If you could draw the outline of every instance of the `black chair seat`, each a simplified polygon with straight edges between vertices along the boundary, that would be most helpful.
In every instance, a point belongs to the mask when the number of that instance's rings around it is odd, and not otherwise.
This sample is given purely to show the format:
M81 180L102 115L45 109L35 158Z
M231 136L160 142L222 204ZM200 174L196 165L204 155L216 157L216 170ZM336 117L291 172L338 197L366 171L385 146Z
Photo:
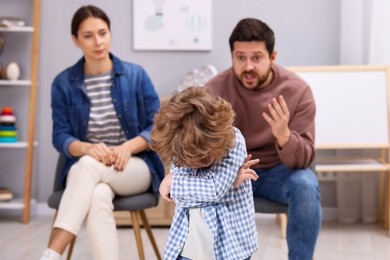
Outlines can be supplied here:
M155 207L158 203L159 199L159 196L151 193L141 193L143 194L138 194L130 196L116 196L113 201L114 205L114 210L119 211L128 211L129 209L134 210L143 210L149 208ZM51 194L47 202L49 207L54 209L58 209L62 195L63 195L63 191L56 191Z
M281 213L287 213L288 209L288 204L280 203L275 201L269 200L265 198L259 197L254 197L254 200L255 212L264 213L278 214Z
M158 201L159 196L151 193L141 193L143 194L139 194L131 196L116 196L113 201L114 205L114 210L119 211L128 211L129 209L134 210L143 210L149 208L155 207L158 203L159 199Z
M64 191L54 191L50 196L47 202L48 206L53 209L58 209L63 192Z

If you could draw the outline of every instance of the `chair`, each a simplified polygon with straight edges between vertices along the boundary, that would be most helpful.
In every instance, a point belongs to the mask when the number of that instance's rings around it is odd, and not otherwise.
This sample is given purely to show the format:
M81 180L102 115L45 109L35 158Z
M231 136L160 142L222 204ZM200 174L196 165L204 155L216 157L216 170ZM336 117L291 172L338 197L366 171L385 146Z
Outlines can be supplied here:
M254 197L254 200L255 212L260 213L266 213L277 214L277 223L279 223L280 221L281 227L281 237L286 239L287 219L288 204L281 203L264 198L260 197Z
M113 201L115 211L129 211L131 217L131 221L137 245L137 248L140 260L145 260L145 256L143 248L141 233L140 219L146 231L158 260L162 259L160 254L153 234L145 213L144 210L148 208L154 207L158 204L159 196L149 192L144 193L130 196L116 196ZM48 206L56 210L53 221L53 225L56 218L60 201L63 193L63 189L60 183L60 173L65 161L65 156L60 155L57 163L55 177L53 193L50 196L48 200ZM67 260L71 258L76 238L76 236L70 243L68 250Z
M254 201L255 211L257 213L264 213L277 214L277 223L281 223L281 236L282 238L286 238L287 228L287 220L288 204L286 204L275 201L260 197L254 197ZM313 160L309 167L315 174L315 170L316 162L317 161Z

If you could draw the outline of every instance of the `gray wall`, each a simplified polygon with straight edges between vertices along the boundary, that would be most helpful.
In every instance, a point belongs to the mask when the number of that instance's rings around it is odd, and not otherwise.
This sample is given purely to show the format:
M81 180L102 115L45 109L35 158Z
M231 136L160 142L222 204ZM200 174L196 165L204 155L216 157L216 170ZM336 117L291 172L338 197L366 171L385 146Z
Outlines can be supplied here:
M146 68L160 95L167 95L173 92L181 79L192 69L205 64L214 64L218 70L223 70L231 65L228 43L228 38L235 24L244 17L256 17L268 23L273 29L276 35L276 47L278 51L277 63L287 66L314 65L333 65L339 63L340 22L340 0L301 0L291 1L275 0L271 1L261 0L213 0L213 50L206 52L160 52L132 51L132 1L126 0L94 0L93 4L103 8L110 17L112 24L112 52L123 59L140 64ZM80 6L91 2L80 0L67 1L53 0L42 0L40 65L39 76L40 81L38 103L37 138L39 142L36 152L36 168L34 179L33 196L37 198L38 202L45 202L50 194L52 189L57 153L53 148L51 142L51 130L50 87L52 81L56 74L77 61L82 54L72 43L70 33L70 23L73 13Z

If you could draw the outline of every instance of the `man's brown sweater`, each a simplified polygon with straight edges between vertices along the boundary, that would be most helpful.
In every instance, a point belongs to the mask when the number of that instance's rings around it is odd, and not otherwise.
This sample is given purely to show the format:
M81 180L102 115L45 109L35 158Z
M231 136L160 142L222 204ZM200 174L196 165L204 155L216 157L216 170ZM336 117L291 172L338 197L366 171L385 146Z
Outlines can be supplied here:
M205 86L209 92L220 96L231 103L234 110L237 115L235 126L240 129L246 140L248 154L252 154L253 158L259 158L260 162L257 167L260 168L268 168L282 162L291 168L305 168L309 166L315 154L314 144L315 130L315 104L311 89L301 78L294 73L280 66L273 64L272 68L274 73L274 78L270 85L263 89L254 91L244 88L234 75L232 67L222 72L210 80ZM285 146L281 149L276 142L276 140L271 131L271 127L262 116L263 111L268 113L267 105L271 103L272 98L276 98L280 95L283 96L287 104L290 113L289 126L291 133L290 139Z

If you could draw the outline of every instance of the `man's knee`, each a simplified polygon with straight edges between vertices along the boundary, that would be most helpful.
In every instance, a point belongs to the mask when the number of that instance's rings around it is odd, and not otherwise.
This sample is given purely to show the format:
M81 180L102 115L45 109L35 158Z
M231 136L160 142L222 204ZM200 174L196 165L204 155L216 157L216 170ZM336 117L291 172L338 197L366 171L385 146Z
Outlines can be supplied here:
M308 199L319 199L320 190L319 189L319 183L317 178L313 171L309 168L305 169L302 169L298 170L292 174L290 180L289 179L290 192L295 193L301 194L303 199L306 197Z

